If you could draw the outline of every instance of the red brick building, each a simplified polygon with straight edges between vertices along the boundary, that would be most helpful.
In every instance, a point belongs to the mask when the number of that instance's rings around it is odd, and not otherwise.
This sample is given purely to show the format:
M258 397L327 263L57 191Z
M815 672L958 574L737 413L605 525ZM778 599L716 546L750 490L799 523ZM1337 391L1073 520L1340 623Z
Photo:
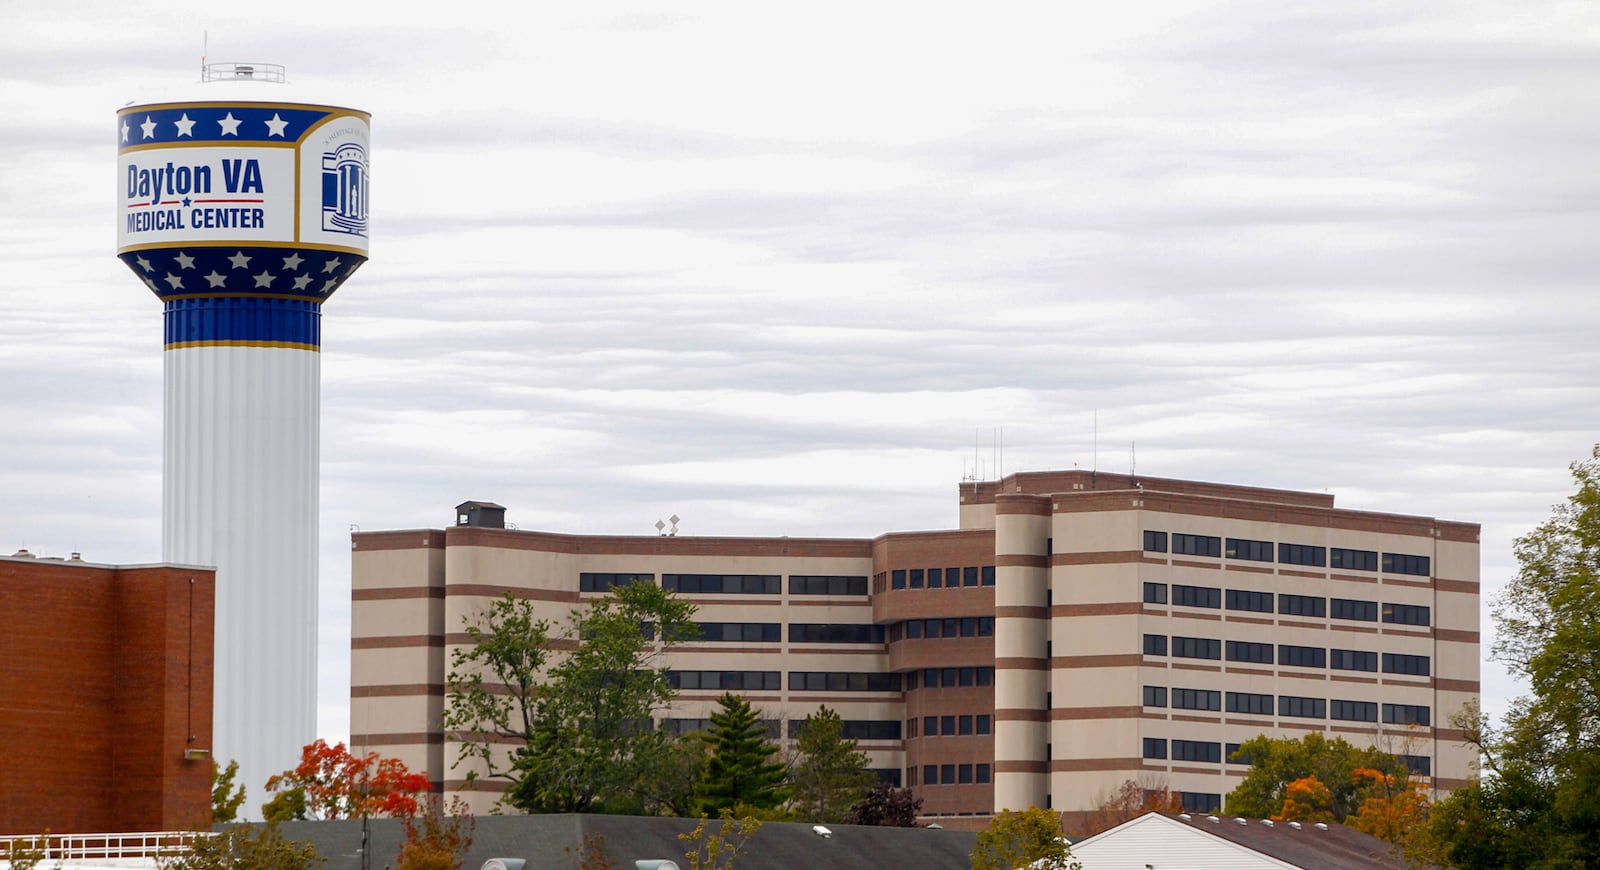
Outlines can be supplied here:
M0 558L0 748L0 834L152 831L207 827L210 823L214 570L167 565L114 566L35 558L24 554Z

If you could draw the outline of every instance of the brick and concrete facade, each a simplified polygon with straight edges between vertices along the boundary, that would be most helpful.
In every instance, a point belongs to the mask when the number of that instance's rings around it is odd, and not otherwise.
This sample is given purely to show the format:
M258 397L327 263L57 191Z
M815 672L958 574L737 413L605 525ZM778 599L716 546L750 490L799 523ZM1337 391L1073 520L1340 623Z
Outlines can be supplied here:
M209 828L211 757L186 758L186 752L211 748L214 571L169 565L113 566L26 557L0 558L0 748L0 834L127 832Z
M557 621L614 575L641 575L690 597L715 640L686 644L668 655L682 686L663 727L693 728L725 688L745 694L781 733L825 702L854 727L875 768L919 792L927 816L958 825L1006 807L1048 806L1071 813L1088 810L1126 780L1172 788L1195 808L1221 800L1248 768L1228 760L1233 746L1257 735L1297 736L1314 730L1407 756L1440 789L1464 783L1473 757L1447 719L1478 692L1478 527L1474 524L1336 509L1331 495L1073 471L1022 474L959 487L960 529L848 539L566 536L465 524L440 530L356 533L353 540L352 745L401 758L485 810L501 786L481 780L470 786L440 725L449 650L466 641L462 623L506 591L534 599Z

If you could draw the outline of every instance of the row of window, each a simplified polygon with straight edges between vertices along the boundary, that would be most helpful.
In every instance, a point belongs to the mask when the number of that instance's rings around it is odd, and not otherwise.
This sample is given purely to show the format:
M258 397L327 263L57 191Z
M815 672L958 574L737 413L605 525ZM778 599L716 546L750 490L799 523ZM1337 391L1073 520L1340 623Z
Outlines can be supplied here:
M989 735L992 731L992 717L986 714L962 715L926 716L921 718L921 737ZM914 738L918 736L918 719L912 718L907 720L908 736Z
M885 631L883 626L871 624L814 624L790 623L788 635L790 643L827 643L846 644L851 643L880 644L884 642ZM695 624L699 634L697 640L703 642L779 642L782 638L782 623L748 623L704 622Z
M1431 625L1431 608L1427 606L1386 603L1368 600L1357 600L1279 593L1276 597L1276 612L1280 614L1322 618L1330 615L1335 619L1374 622L1381 620L1387 624ZM1217 609L1236 611L1274 613L1274 593L1269 592L1176 584L1169 584L1146 581L1143 592L1143 603Z
M661 578L662 589L687 594L735 594L776 595L781 592L780 575L712 574L663 574Z
M910 620L890 626L888 637L891 643L904 639L971 637L985 637L994 635L994 617L990 616L980 617L957 617Z
M710 718L667 718L662 721L661 726L664 731L675 736L692 733L709 731L715 725ZM778 740L780 733L780 722L776 719L759 719L764 732L765 738L769 740Z
M1229 763L1248 765L1252 762L1240 752L1240 744L1227 743L1225 751L1221 743L1215 742L1157 738L1143 738L1143 757L1147 759L1180 761L1204 763L1221 763L1225 758ZM1431 776L1431 757L1399 754L1394 757L1403 762L1412 773ZM1214 811L1220 804L1220 795L1205 795L1214 801L1206 808L1191 807L1185 798L1184 809L1193 812L1203 812Z
M671 688L683 690L764 691L778 691L783 683L780 671L748 671L670 670L665 674ZM881 692L902 690L901 674L865 672L810 672L790 671L788 684L791 691L864 691Z
M900 740L902 736L902 726L900 720L842 720L841 737L847 740ZM788 737L799 738L803 733L806 723L806 719L790 719L788 723Z
M1172 636L1152 634L1144 634L1143 639L1143 654L1165 656L1170 648L1173 657L1221 660L1225 650L1227 661L1293 667L1321 668L1330 667L1339 670L1378 672L1380 660L1384 673L1418 676L1430 676L1431 660L1429 656L1394 653L1377 653L1369 651L1336 649L1285 644L1278 644Z
M991 665L970 667L931 668L906 674L906 690L921 688L951 688L993 685L995 669Z
M974 587L995 585L995 567L991 565L954 568L896 569L890 573L890 587L895 590Z
M1390 724L1427 726L1431 724L1431 710L1428 706L1341 700L1327 702L1323 699L1294 696L1276 696L1268 694L1148 686L1143 686L1143 705L1149 707L1158 707L1269 716L1275 715L1299 718L1331 719L1345 721L1378 722L1381 714L1383 722Z
M706 594L777 594L779 590L777 575L701 575L667 574L662 577L662 587L683 593ZM789 580L789 595L845 595L864 596L868 594L868 578L864 576L822 575L790 575ZM582 572L579 578L580 592L605 592L614 588L639 583L655 583L657 577L652 573Z
M1170 552L1177 555L1187 555L1321 567L1330 567L1343 570L1378 571L1381 563L1383 573L1430 576L1431 557L1421 555L1386 553L1371 551L1246 539L1173 533L1170 537ZM1163 531L1145 530L1143 547L1146 552L1169 552L1169 534Z
M971 784L987 784L991 782L991 765L986 763L978 764L959 764L925 765L921 768L920 786ZM909 770L912 781L910 785L914 786L919 785L916 767Z

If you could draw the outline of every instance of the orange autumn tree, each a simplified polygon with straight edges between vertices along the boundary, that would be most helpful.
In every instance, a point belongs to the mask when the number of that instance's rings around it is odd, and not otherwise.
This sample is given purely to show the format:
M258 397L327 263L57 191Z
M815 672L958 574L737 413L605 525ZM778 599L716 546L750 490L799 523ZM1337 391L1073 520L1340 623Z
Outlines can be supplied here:
M1413 777L1388 773L1369 768L1358 768L1352 772L1352 779L1358 784L1358 809L1344 820L1345 825L1390 842L1401 843L1414 828L1425 820L1430 806L1429 800Z
M1282 820L1309 822L1333 822L1332 803L1332 795L1330 789L1314 775L1296 779L1287 784L1281 812L1276 818Z
M382 757L375 752L359 757L349 752L342 742L330 746L321 738L304 747L301 762L297 767L269 779L265 789L276 794L274 805L290 797L286 803L297 808L303 803L304 811L314 818L333 819L370 816L413 817L419 809L418 797L431 792L431 784L425 775L410 772L399 759Z

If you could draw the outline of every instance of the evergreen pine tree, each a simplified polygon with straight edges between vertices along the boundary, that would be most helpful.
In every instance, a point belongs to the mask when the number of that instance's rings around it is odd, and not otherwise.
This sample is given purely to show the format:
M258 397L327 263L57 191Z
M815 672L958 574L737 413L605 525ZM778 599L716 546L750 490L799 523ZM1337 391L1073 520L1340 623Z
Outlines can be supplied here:
M844 738L844 724L839 714L825 705L801 722L795 756L790 765L793 810L804 820L828 823L841 822L852 806L862 798L875 778L868 768L869 758L856 750L856 740Z
M764 726L746 699L727 692L718 701L719 709L710 714L712 725L705 737L711 750L704 771L696 789L700 814L716 818L723 810L734 811L738 808L774 809L786 798L780 786L787 774L786 766L769 760L779 749L767 739Z

